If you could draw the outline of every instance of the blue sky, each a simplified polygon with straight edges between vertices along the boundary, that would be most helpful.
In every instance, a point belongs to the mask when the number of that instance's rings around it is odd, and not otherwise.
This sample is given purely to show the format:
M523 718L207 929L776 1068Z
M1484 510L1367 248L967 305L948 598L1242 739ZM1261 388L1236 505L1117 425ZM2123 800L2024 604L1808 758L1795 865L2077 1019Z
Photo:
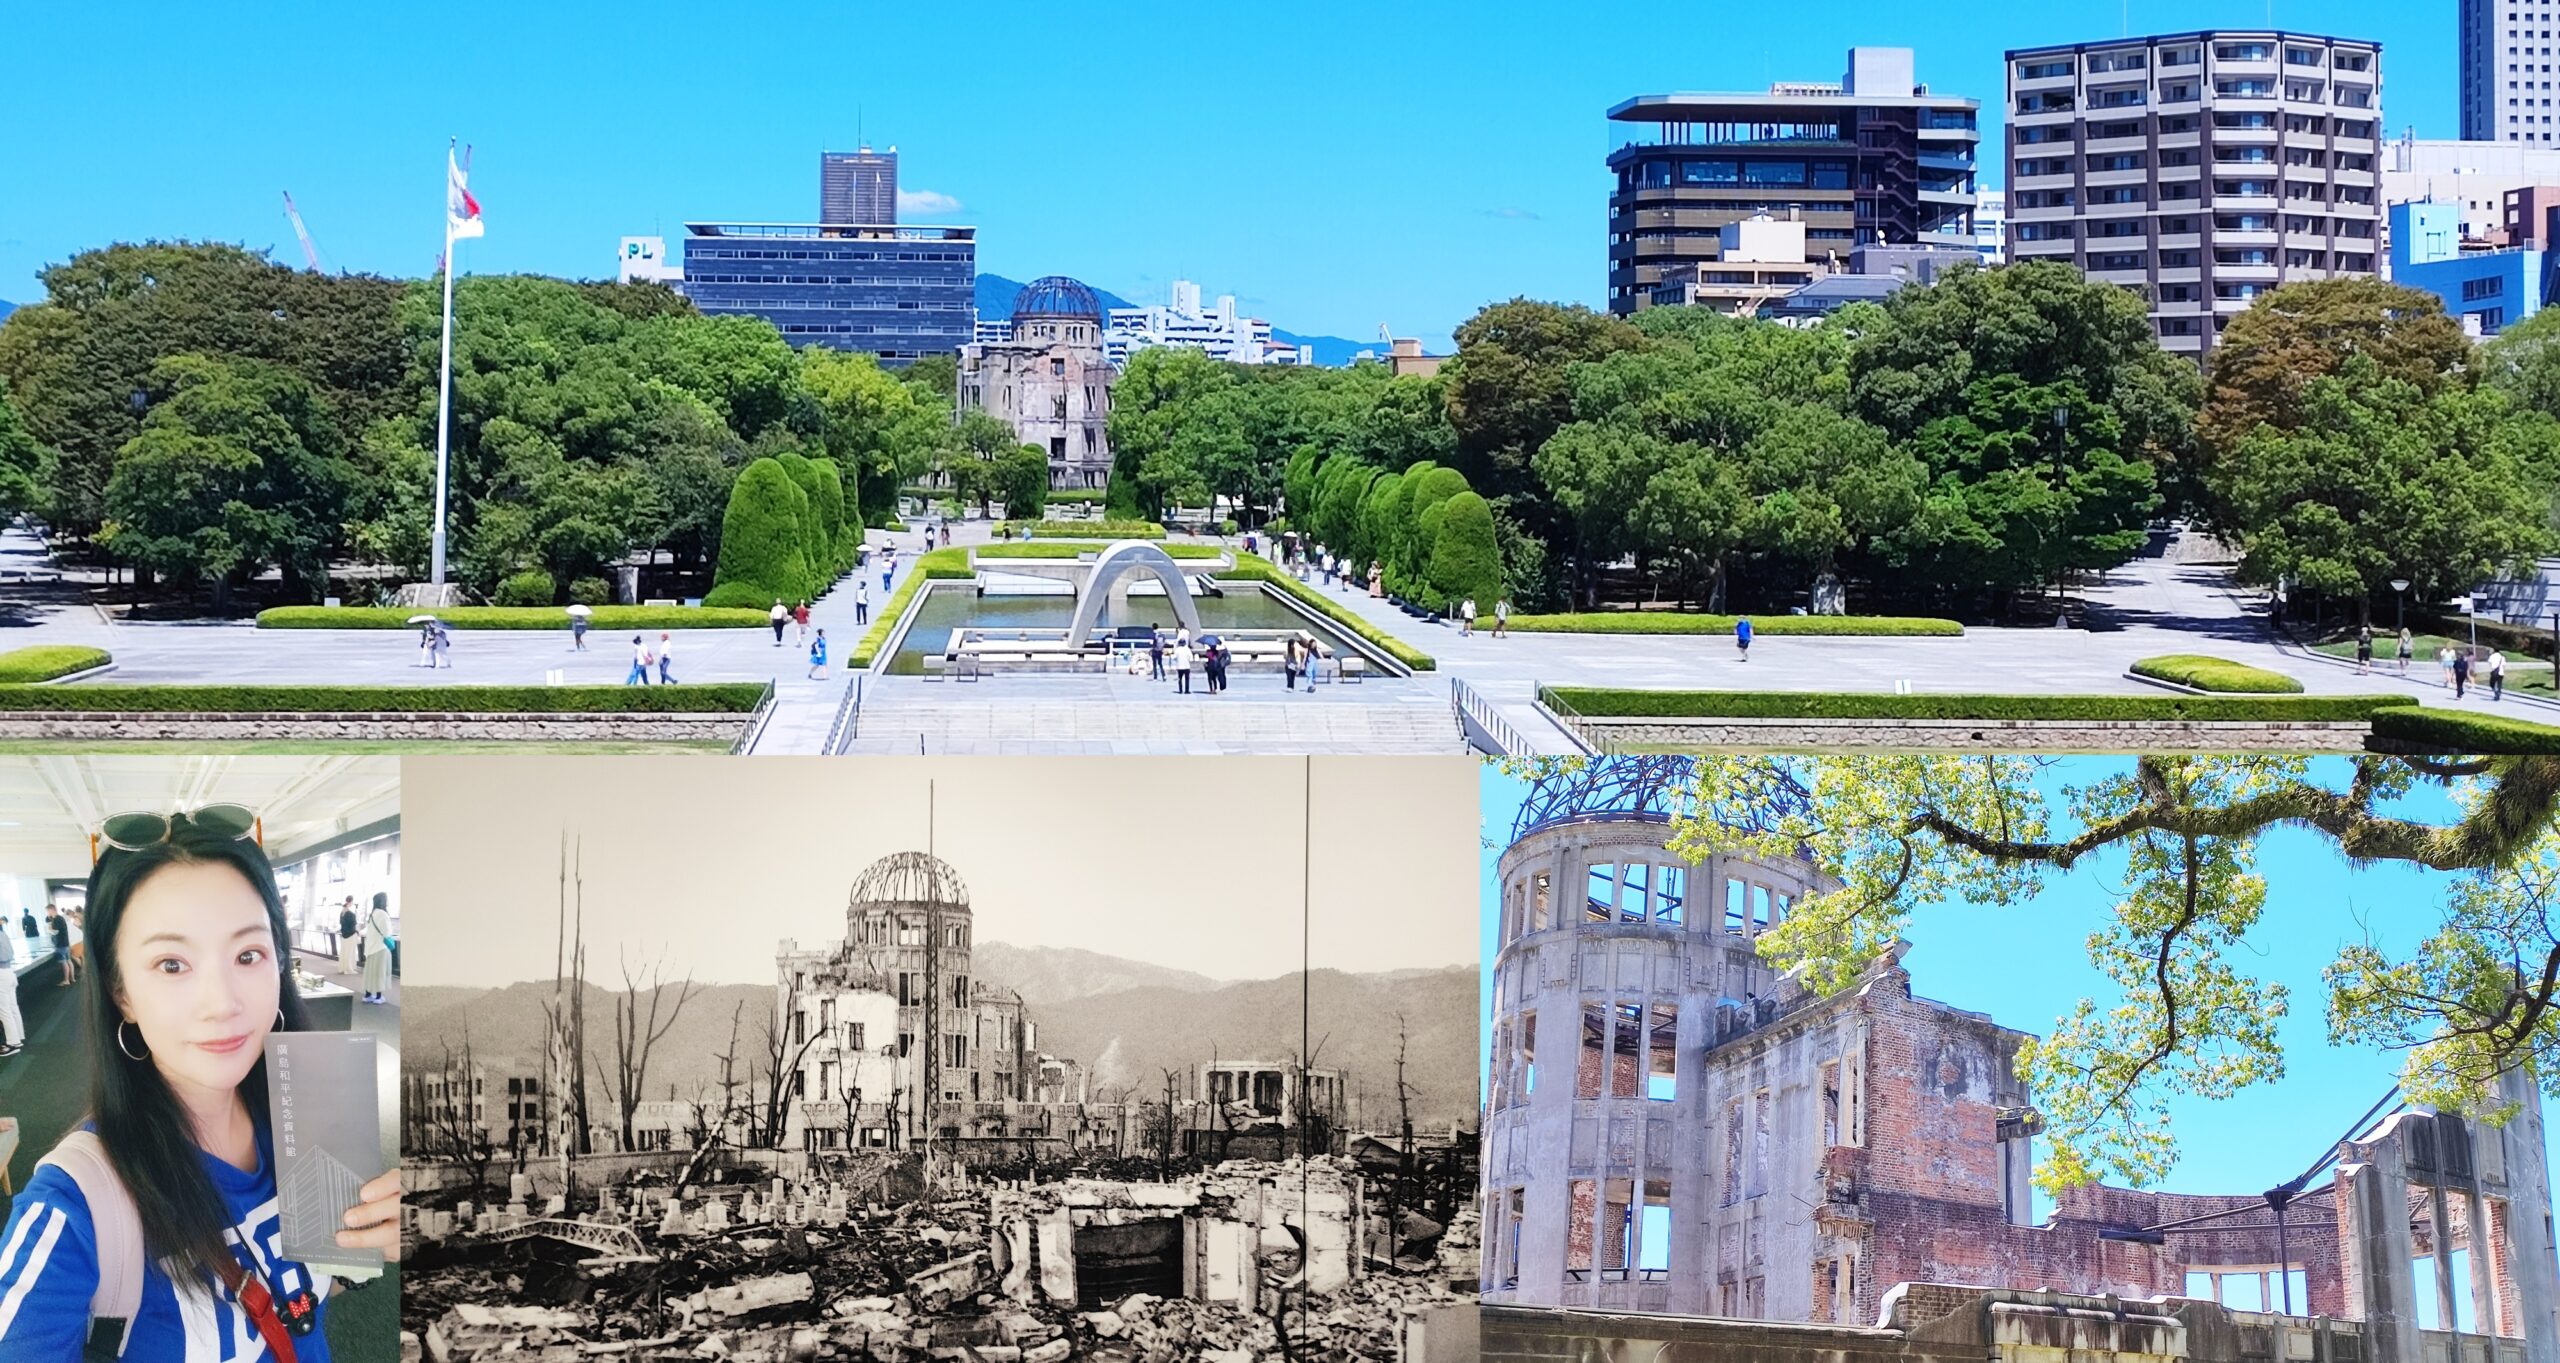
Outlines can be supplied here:
M429 271L440 247L441 152L449 135L473 144L489 235L463 248L464 270L602 275L623 233L679 235L685 219L814 217L818 151L868 139L900 147L904 185L958 202L934 217L982 227L981 269L1018 278L1062 271L1143 302L1188 276L1289 330L1372 339L1381 323L1438 341L1483 303L1516 295L1598 303L1603 290L1607 107L1633 94L1838 79L1849 43L1911 46L1932 89L1999 102L2005 47L2269 22L2267 0L2060 0L2029 7L1874 7L1850 25L1812 24L1787 6L1717 8L1712 15L1577 10L1522 2L1225 6L489 4L466 1L402 9L271 3L250 19L222 5L22 5L6 21L11 59L1 77L0 298L32 301L39 267L119 237L239 240L299 260L279 195L292 190L329 266L410 276ZM2441 138L2455 134L2455 20L2451 4L2286 0L2275 22L2383 41L2386 127Z
M2405 950L2434 926L2452 876L2391 864L2351 869L2329 840L2304 832L2277 829L2261 839L2258 867L2269 883L2267 908L2247 944L2263 956L2240 966L2291 988L2291 1011L2279 1034L2287 1049L2287 1075L2222 1102L2180 1101L2170 1111L2183 1159L2162 1186L2182 1193L2256 1193L2293 1177L2314 1162L2396 1080L2398 1057L2367 1048L2332 1047L2326 1041L2320 968L2368 931L2387 952ZM1919 912L1908 936L1914 947L1905 960L1916 994L1989 1015L2003 1025L2040 1034L2078 998L2110 988L2088 963L2084 941L2114 901L2124 865L2120 854L2088 858L2070 873L2052 876L2034 903L2005 909L1953 904ZM1484 951L1493 951L1496 861L1505 845L1525 787L1488 769L1484 790L1486 842L1480 875L1485 911ZM2043 779L2061 816L2060 787L2127 770L2129 757L2073 757L2056 762ZM2440 790L2416 792L2399 807L2412 818L2447 819L2453 806ZM2345 759L2329 759L2316 769L2320 780L2343 782Z

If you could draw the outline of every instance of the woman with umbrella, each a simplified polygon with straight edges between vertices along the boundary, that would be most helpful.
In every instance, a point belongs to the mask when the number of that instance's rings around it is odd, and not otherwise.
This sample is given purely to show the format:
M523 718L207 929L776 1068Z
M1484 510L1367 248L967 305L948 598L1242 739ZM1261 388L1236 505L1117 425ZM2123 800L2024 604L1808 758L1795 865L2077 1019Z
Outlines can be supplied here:
M585 638L591 622L592 609L584 604L572 604L566 608L573 641L572 651L587 651Z

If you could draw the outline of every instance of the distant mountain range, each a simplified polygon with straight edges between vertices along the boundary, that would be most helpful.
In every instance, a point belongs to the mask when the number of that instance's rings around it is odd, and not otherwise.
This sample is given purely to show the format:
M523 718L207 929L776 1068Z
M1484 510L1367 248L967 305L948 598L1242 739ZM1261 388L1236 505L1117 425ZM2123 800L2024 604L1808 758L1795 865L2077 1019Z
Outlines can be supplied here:
M1472 966L1365 974L1320 969L1303 983L1298 975L1234 983L1077 949L1025 948L983 941L974 948L973 975L1023 994L1043 1052L1082 1060L1091 1076L1094 1099L1125 1087L1138 1097L1161 1090L1162 1074L1213 1059L1286 1062L1297 1048L1302 987L1310 1006L1316 1066L1346 1070L1364 1102L1365 1125L1385 1127L1394 1122L1398 1012L1404 1015L1406 1072L1416 1123L1472 1122L1477 1109L1477 972ZM467 1023L475 1060L486 1066L539 1064L549 984L523 983L496 990L413 986L404 995L404 1053L408 1066L431 1070L441 1065L447 1045L459 1056ZM774 1000L771 985L704 985L654 1050L644 1097L691 1096L716 1088L719 1054L728 1049L733 1009L739 1018L740 1065L761 1046L761 1019ZM611 1046L615 992L589 985L585 994L591 1048Z
M1329 366L1348 365L1361 350L1379 352L1379 345L1330 336L1312 336L1284 331L1275 327L1272 334L1275 341L1284 345L1313 345L1317 364ZM1011 318L1014 299L1023 286L1022 282L991 274L981 274L976 277L975 296L977 315L982 320L1005 320ZM1106 309L1137 306L1103 289L1095 288L1094 293Z

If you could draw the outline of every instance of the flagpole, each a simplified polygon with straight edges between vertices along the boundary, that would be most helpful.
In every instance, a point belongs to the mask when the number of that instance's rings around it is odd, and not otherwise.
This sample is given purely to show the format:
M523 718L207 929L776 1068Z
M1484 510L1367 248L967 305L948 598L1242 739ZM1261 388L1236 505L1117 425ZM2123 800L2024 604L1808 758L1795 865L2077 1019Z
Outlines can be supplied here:
M447 213L443 263L443 300L434 521L431 556L431 585L441 588L446 580L447 479L451 394L454 270L452 217Z

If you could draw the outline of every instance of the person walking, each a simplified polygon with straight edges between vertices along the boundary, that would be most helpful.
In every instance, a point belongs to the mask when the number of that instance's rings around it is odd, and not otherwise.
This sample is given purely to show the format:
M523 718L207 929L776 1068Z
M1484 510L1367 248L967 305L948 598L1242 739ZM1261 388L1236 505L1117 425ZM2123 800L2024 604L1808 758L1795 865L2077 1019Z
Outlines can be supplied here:
M773 634L775 647L781 647L787 622L791 617L791 613L782 600L777 597L769 614L769 621Z
M429 620L421 622L419 637L419 660L416 666L431 669L434 665L434 639L435 621Z
M2506 668L2506 660L2503 651L2493 648L2486 662L2485 674L2489 684L2493 702L2502 700L2504 679Z
M2455 650L2449 642L2439 650L2438 658L2443 684L2450 688L2454 683L2454 669Z
M23 1050L26 1037L26 1028L18 997L15 965L16 947L0 932L0 1058L15 1056Z
M1506 637L1507 625L1511 607L1507 595L1498 598L1495 607L1495 622L1492 636L1497 639Z
M884 594L891 589L895 567L896 551L894 544L884 548L882 561L881 580Z
M1753 635L1753 625L1748 616L1737 617L1735 635L1740 660L1747 663L1749 650Z
M827 674L828 646L823 628L818 628L810 644L808 656L810 664L807 676L812 679L824 680Z
M1301 658L1299 641L1294 635L1284 640L1284 691L1294 691Z
M1178 639L1170 651L1170 664L1175 672L1177 694L1190 694L1191 687L1192 652L1188 644L1187 635Z
M798 631L797 640L799 645L805 648L809 640L811 628L809 602L802 600L791 610L791 617L796 624Z
M1462 637L1470 637L1477 617L1477 603L1470 597L1463 600L1460 611L1462 626Z
M82 909L66 910L66 914L69 956L75 980L86 971L84 922L86 912Z
M659 684L664 685L674 684L675 680L671 674L672 641L670 633L662 631L656 651L656 660Z
M857 625L867 625L868 609L868 581L857 577L855 603Z
M631 663L624 682L624 686L646 685L652 658L642 635L635 634L631 642L632 646Z
M1367 574L1368 594L1371 598L1383 598L1383 568L1380 562L1373 559Z
M2458 649L2453 651L2451 663L2452 685L2456 700L2463 697L2472 672L2472 661L2468 649Z
M431 627L433 632L431 650L434 668L450 669L449 653L452 642L451 632L440 620Z
M590 619L586 614L572 614L569 618L569 626L573 641L571 651L588 651L585 640L590 624Z
M344 898L338 917L338 926L335 942L339 974L355 974L359 968L358 954L360 950L359 926L354 897L350 895Z
M2404 625L2399 632L2396 655L2398 674L2405 678L2408 674L2410 663L2414 655L2414 638L2410 629Z
M67 919L58 905L48 905L47 925L54 950L61 965L62 977L57 987L69 988L75 983L76 974L70 949L69 926Z
M1151 631L1150 643L1148 649L1150 661L1151 680L1160 682L1166 679L1166 646L1162 630Z
M378 891L374 896L362 930L367 953L363 982L363 1002L381 1004L386 1002L388 968L390 963L389 942L392 930L387 908L387 895Z
M2360 627L2357 635L2355 655L2359 675L2369 674L2371 662L2373 643L2372 631L2369 625Z

